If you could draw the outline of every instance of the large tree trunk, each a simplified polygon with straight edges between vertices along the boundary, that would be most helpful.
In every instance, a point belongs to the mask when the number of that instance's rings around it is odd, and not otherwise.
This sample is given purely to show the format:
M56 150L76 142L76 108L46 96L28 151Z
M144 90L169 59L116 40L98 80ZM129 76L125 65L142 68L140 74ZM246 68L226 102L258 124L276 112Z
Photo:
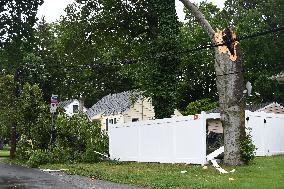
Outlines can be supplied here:
M214 31L209 23L204 16L194 4L187 0L180 0L192 13L207 33L213 43L220 44L226 43L226 44L215 49L215 67L217 88L219 96L219 104L221 112L221 119L223 124L224 130L224 163L228 165L238 165L242 164L240 153L240 142L245 134L245 117L244 106L242 98L244 89L243 82L243 76L239 45L238 42L235 41L236 37L232 30L226 29L223 31Z
M10 144L11 148L10 149L10 158L13 159L15 158L16 154L16 142L17 144L16 139L16 122L14 122L13 124L12 122L11 131L11 137L10 142L11 140Z
M221 114L221 119L224 130L224 160L225 164L232 165L238 165L242 164L240 153L240 142L245 134L245 116L243 98L244 83L243 78L243 70L241 62L240 51L238 42L235 41L227 46L219 46L215 51L215 70L217 78L216 79L217 88L219 96L219 103ZM232 30L226 29L224 31L220 31L215 34L215 41L220 44L225 42L223 40L223 36L232 37L235 39L229 39L232 41L236 40Z
M0 137L0 150L3 150L4 143L4 139Z

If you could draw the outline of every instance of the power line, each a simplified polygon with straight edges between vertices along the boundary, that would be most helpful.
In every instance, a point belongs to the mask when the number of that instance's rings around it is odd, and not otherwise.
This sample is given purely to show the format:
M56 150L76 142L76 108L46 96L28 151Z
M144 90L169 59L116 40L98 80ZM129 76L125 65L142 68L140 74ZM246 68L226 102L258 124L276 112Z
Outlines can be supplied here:
M115 66L130 65L140 63L144 61L147 61L167 56L171 56L179 54L188 53L192 53L203 50L215 48L221 46L228 45L228 42L228 40L227 42L221 43L210 43L202 45L196 46L198 47L184 49L177 51L167 51L159 53L154 56L135 59L115 60L110 61L106 63L83 64L79 65L62 65L64 64L58 65L39 65L42 66L51 68L55 67L56 68L66 68L87 69L93 69L102 68L110 66ZM238 39L229 42L230 43L232 43L236 41L239 41L251 39L263 36L274 33L280 33L284 31L284 27L278 27L272 29L253 33L249 35L247 35L241 36L236 38Z
M230 42L240 41L250 39L267 35L272 33L276 33L279 32L284 31L284 27L277 27L272 29L260 32L256 32L252 34L248 35L240 36L242 37L237 37L237 39ZM182 51L173 52L172 50L172 53L178 53L176 54L187 53L191 53L202 50L227 45L227 43L225 42L223 43L210 43L198 46L198 47L191 48L180 50ZM168 54L170 52L165 52L166 55L166 53Z

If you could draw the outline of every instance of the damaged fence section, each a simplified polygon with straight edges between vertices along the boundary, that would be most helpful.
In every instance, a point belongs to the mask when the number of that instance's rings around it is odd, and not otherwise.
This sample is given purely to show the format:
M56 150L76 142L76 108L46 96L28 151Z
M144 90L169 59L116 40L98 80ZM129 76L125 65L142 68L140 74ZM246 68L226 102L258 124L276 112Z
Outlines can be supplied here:
M129 123L118 125L112 125L109 129L109 133L110 159L118 159L121 161L154 162L167 163L177 163L200 164L206 164L206 113L193 116L184 116L171 118Z

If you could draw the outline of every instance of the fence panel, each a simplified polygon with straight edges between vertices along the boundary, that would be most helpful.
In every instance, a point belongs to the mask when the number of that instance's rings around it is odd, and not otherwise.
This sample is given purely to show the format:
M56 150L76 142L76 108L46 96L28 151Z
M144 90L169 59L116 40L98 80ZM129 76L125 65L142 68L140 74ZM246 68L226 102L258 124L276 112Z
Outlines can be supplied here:
M274 114L273 117L266 117L266 119L265 130L267 134L266 141L267 155L271 155L284 154L284 119L283 115L281 119L281 117Z
M166 163L183 163L206 164L206 117L204 113L199 115L197 119L192 116L186 116L157 120L146 121L122 124L120 125L111 125L109 129L109 134L110 142L109 146L110 152L111 159L119 159L122 161L155 162Z
M284 154L284 115L282 114L277 114L261 112L254 112L246 111L246 127L252 129L251 133L253 142L257 148L256 152L256 156L264 156L271 155Z
M112 137L109 137L109 144L110 142L111 146L109 149L110 154L117 159L119 159L122 161L135 161L138 157L138 139L137 141L138 135L138 130L134 127L119 127L115 130L111 129L109 131L109 135Z

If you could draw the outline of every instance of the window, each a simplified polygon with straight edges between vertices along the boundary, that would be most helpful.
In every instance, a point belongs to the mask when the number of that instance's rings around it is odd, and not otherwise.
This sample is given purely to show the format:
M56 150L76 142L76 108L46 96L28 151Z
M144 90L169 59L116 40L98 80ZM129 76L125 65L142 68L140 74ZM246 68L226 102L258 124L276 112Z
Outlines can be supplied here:
M77 105L73 105L73 113L78 112L79 108L79 106Z
M112 124L113 124L113 119L109 119L109 123Z
M138 122L139 120L139 118L132 118L132 122Z

